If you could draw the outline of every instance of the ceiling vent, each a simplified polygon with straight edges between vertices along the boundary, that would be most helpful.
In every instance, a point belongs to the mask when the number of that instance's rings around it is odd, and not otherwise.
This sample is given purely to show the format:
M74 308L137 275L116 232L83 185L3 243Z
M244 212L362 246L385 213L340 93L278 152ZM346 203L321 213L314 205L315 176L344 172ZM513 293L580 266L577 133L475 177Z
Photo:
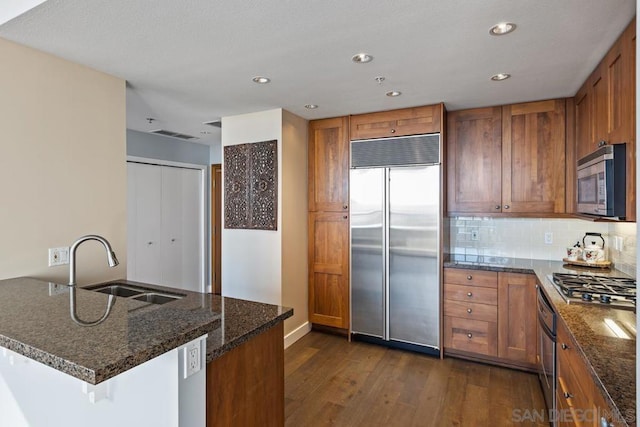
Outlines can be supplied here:
M177 132L160 129L156 130L148 131L151 133L177 138L185 140L197 139L197 137Z
M214 120L216 121L203 122L203 124L218 128L221 128L221 121L219 120Z

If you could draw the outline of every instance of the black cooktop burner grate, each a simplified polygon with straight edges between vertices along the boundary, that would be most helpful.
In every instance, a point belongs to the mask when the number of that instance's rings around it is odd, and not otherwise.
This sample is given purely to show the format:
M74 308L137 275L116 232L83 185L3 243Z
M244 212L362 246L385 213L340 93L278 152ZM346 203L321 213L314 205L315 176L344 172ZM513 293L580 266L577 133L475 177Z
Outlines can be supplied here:
M582 299L584 301L591 301L596 299L600 302L607 304L613 300L618 301L623 300L635 304L636 298L636 283L635 279L628 278L573 274L557 273L553 273L553 281L565 296L572 298Z

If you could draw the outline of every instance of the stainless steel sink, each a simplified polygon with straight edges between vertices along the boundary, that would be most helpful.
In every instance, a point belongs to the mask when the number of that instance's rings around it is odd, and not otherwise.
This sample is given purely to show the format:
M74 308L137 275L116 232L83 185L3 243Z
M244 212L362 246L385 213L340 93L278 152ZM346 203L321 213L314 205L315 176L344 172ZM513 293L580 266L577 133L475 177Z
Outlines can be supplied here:
M157 293L148 293L132 298L135 300L147 302L154 304L163 304L183 298L181 297L183 296L166 294Z
M84 289L125 298L129 298L153 304L163 304L183 298L186 295L182 294L164 292L153 289L122 283L110 282L112 283L94 285L83 288Z

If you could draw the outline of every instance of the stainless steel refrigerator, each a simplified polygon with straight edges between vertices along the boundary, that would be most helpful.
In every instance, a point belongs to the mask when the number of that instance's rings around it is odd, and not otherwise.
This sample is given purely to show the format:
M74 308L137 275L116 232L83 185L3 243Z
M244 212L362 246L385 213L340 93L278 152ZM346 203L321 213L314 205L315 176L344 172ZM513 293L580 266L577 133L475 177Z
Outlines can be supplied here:
M439 266L441 194L440 138L437 134L410 137L355 141L351 142L350 196L351 240L351 330L354 337L439 355L440 284L440 270Z

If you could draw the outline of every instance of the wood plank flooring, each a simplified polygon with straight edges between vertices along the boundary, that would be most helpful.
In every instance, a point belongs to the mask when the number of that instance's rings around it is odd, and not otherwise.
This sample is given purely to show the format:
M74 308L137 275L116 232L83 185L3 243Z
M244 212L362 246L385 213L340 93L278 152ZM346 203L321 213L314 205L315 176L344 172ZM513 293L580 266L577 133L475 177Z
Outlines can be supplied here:
M320 426L418 426L422 427L437 426L523 426L548 427L548 423L540 421L545 406L537 375L450 358L440 359L425 355L358 342L348 342L346 338L313 331L285 350L285 425L293 427Z

